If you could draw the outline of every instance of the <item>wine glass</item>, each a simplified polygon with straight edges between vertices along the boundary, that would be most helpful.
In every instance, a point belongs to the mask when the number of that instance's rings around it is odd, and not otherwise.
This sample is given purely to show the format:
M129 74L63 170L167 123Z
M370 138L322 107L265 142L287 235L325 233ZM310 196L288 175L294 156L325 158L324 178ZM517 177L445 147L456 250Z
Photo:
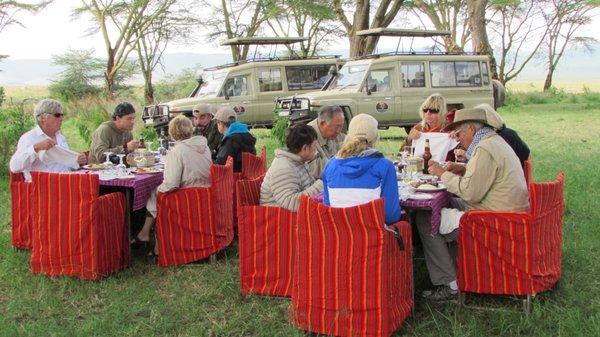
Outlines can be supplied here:
M119 176L123 176L127 175L126 168L126 166L123 159L125 156L125 154L117 154L117 155L119 158L119 163L116 167L117 175Z
M105 168L110 168L114 165L113 164L110 160L110 156L114 153L112 152L108 151L103 153L105 157L105 162L103 164Z

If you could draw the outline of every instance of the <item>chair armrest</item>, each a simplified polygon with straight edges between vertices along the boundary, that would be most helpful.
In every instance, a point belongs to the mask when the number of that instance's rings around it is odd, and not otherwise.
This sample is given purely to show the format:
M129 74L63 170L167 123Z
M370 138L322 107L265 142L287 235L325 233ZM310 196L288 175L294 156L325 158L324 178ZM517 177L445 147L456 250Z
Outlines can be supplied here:
M473 229L476 226L486 226L495 227L497 223L501 224L514 223L514 222L521 223L527 223L531 221L531 214L524 212L508 212L486 211L468 211L461 217L459 226L461 231Z

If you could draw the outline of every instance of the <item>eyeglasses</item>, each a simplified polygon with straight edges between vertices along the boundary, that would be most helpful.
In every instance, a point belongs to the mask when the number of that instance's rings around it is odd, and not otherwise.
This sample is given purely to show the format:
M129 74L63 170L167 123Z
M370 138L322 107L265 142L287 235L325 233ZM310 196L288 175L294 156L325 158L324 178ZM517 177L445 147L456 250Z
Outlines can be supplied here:
M439 113L439 110L437 109L426 108L422 110L424 114L428 112L432 114L436 114Z
M59 118L64 117L64 114L62 113L49 113L49 115L51 115L55 117L55 118Z

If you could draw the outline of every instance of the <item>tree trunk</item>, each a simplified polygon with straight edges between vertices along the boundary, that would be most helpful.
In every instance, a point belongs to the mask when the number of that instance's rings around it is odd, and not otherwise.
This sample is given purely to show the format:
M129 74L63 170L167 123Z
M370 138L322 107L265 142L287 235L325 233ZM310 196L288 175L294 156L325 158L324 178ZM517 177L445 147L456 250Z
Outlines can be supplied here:
M548 70L544 84L543 88L543 92L547 92L552 86L553 76L554 70L554 66L552 65L550 65L548 69Z
M370 1L359 1L357 4L356 12L354 13L352 30L349 34L350 46L350 57L357 57L366 55L368 53L367 48L367 37L363 36L359 36L355 35L357 31L369 29L370 9Z
M112 50L108 50L108 53L107 66L105 74L106 88L106 92L109 96L113 94L114 86L114 74L113 70L115 61L114 58L114 51Z
M496 62L493 53L487 34L486 27L485 10L488 0L467 0L467 5L469 25L470 28L474 52L479 55L488 55L490 58L490 73L492 74L492 78L497 79L498 77Z
M145 82L144 93L144 97L146 105L150 105L154 104L154 90L152 82L152 74L151 69L150 71L145 73L144 76Z

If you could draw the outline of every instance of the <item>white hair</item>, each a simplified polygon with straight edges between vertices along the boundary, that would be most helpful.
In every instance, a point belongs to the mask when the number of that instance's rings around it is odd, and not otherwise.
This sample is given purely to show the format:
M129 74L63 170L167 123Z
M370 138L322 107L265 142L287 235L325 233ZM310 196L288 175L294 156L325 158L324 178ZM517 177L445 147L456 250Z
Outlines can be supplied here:
M474 121L466 121L468 122L461 123L460 126L461 130L466 131L467 131L470 126L473 126L477 132L478 131L485 126L484 125L484 124L480 122Z
M59 101L52 99L43 99L37 103L34 109L33 114L35 118L38 125L41 125L42 117L45 114L53 114L57 113L64 114L64 109L62 105Z
M319 113L318 120L326 122L327 124L331 123L331 122L335 116L335 115L339 113L343 115L343 111L340 106L336 105L327 105L322 107Z

